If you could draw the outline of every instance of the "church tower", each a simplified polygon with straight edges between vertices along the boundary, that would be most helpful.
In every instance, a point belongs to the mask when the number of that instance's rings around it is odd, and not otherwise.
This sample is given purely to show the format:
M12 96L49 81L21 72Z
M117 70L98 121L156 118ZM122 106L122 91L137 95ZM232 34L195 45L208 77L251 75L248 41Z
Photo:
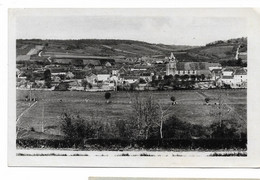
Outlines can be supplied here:
M173 75L174 76L176 72L177 69L176 64L177 62L175 56L173 54L172 52L169 58L169 61L166 65L166 75Z

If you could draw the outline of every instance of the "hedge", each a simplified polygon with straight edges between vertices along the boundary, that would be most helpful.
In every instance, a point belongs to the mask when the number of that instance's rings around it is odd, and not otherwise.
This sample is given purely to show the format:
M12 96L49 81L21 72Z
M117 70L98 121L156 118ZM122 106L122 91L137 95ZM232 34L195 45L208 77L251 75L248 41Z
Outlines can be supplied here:
M138 149L157 149L161 150L178 149L192 150L197 149L206 150L229 149L247 149L247 139L159 139L137 140L110 139L88 139L83 142L81 141L57 140L41 139L43 140L31 139L17 139L16 143L17 147L26 148L57 148L55 149L64 148L78 148L90 150L115 150Z

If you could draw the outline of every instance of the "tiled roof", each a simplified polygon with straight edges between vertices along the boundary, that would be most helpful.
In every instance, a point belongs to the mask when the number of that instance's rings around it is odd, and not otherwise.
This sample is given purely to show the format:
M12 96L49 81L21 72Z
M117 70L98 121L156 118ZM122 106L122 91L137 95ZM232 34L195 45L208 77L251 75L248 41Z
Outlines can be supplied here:
M223 76L222 79L233 79L233 76Z
M235 75L246 75L247 74L245 70L243 69L237 69L234 74Z

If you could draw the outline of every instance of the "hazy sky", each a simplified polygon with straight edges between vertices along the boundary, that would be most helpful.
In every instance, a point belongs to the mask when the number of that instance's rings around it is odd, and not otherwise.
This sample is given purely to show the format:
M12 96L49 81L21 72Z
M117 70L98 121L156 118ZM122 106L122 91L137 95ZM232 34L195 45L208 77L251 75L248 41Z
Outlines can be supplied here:
M46 39L127 39L144 41L152 43L157 43L183 45L204 45L207 43L217 40L223 40L240 37L246 37L246 23L244 19L238 18L206 18L198 17L194 18L190 17L149 17L115 16L52 16L54 17L46 16L21 16L17 18L16 25L16 34L18 39L29 39L33 38Z

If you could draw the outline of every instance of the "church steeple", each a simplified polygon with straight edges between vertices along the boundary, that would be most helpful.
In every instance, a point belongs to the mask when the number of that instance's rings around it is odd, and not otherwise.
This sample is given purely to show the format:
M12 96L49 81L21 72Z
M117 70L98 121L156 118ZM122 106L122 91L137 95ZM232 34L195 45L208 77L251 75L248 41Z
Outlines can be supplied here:
M173 75L174 76L177 69L176 65L177 61L173 53L171 51L171 54L169 58L169 61L166 65L166 75Z

